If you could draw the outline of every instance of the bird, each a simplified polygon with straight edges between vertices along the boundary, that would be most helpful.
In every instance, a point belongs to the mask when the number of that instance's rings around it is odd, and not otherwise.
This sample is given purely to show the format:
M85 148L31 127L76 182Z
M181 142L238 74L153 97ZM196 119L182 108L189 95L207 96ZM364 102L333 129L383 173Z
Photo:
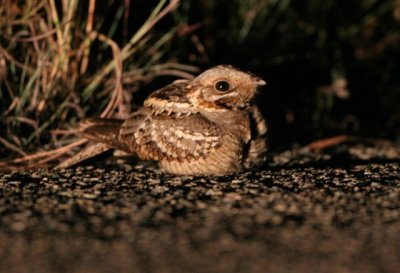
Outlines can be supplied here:
M98 118L90 118L82 121L79 130L82 136L96 144L81 152L57 166L58 169L74 166L89 158L111 149L120 150L128 154L136 156L140 160L149 160L157 162L161 171L177 175L225 175L251 169L262 164L266 159L267 143L266 137L267 129L266 121L255 101L259 92L266 83L263 79L250 72L245 71L231 65L217 65L206 70L191 80L179 80L153 92L144 101L143 106L125 120Z

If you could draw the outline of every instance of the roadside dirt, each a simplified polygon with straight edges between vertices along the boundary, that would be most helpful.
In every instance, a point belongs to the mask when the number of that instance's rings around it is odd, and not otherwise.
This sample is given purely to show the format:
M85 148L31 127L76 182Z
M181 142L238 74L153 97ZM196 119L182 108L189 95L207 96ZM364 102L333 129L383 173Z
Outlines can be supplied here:
M0 272L219 272L398 272L400 264L400 166L397 161L399 146L340 146L322 153L301 148L271 155L268 165L260 170L222 177L177 177L138 165L134 167L117 165L89 166L59 171L38 170L0 174Z

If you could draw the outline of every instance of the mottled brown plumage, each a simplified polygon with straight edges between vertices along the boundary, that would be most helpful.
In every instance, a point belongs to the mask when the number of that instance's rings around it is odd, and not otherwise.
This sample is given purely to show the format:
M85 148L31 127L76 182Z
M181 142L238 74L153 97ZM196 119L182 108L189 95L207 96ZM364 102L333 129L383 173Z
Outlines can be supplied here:
M266 84L263 80L252 74L227 65L220 65L207 70L192 80L176 82L154 92L144 101L144 105L128 119L124 121L116 120L90 119L83 122L81 129L83 136L98 143L96 149L87 149L58 166L62 168L71 166L108 148L114 148L135 155L140 159L158 161L160 168L166 172L177 174L200 175L218 175L235 172L250 168L263 162L267 147L265 136L267 130L265 121L258 109L252 102L259 88Z

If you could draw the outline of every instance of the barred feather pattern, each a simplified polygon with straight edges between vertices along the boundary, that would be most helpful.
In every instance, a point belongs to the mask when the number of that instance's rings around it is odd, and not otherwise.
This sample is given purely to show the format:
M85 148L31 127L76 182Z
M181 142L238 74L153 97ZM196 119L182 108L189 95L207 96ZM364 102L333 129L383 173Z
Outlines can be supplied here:
M261 164L265 159L267 145L265 137L267 129L265 120L257 107L253 104L253 100L261 86L265 85L264 81L252 74L227 65L222 65L207 70L191 81L182 81L176 82L154 92L144 101L144 105L127 120L88 119L81 124L81 132L84 137L95 142L104 144L99 148L115 148L134 155L143 160L154 160L158 162L161 169L170 173L185 175L221 175L251 168Z

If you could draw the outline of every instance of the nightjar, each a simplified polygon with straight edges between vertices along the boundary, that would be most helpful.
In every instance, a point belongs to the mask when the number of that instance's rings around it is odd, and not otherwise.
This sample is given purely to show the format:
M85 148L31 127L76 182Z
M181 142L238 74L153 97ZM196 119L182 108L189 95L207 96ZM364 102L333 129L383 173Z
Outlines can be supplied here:
M82 122L80 131L84 137L97 143L59 165L58 169L72 166L109 149L116 149L135 155L141 160L153 160L158 162L160 168L165 172L182 175L221 175L248 169L261 164L265 159L267 145L265 137L267 130L266 123L257 106L253 104L255 96L261 87L266 84L262 79L252 74L229 65L219 65L205 71L192 80L175 82L150 94L144 102L144 106L126 120L100 119L87 119Z

